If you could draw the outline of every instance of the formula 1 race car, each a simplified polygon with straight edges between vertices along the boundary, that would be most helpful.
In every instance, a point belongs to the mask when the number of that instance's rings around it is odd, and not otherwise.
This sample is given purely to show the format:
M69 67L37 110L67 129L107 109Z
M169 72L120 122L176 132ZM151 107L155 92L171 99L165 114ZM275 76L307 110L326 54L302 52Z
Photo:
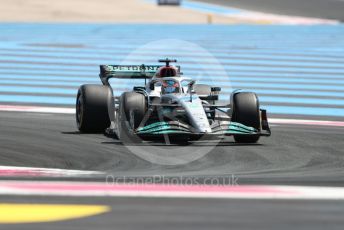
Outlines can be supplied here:
M234 91L231 95L231 99L227 103L219 104L219 95L221 88L197 83L192 79L182 76L179 66L170 65L174 60L165 59L160 61L165 65L100 65L100 78L103 85L82 85L78 91L76 105L76 120L78 128L82 133L103 132L117 136L122 142L158 137L179 137L184 141L198 140L204 137L217 138L233 135L236 142L241 143L256 143L261 136L270 136L271 132L268 123L266 110L260 109L258 99L255 93L250 92ZM114 96L113 89L109 82L109 78L132 79L145 79L145 86L134 86L132 91L123 93L119 96Z

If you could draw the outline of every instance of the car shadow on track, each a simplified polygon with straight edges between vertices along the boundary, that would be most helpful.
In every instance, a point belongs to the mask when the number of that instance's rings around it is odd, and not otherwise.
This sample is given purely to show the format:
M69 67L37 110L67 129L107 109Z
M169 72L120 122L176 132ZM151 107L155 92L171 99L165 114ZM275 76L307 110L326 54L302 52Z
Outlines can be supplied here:
M261 146L263 145L258 143L250 144L240 143L230 142L210 143L173 143L167 144L163 142L151 142L131 143L123 143L119 141L105 141L100 143L104 144L108 144L128 146L181 146L200 147L219 146Z
M160 140L156 141L148 141L138 142L128 143L124 143L120 141L114 137L105 135L106 136L112 139L112 141L104 141L100 143L102 144L106 144L110 145L110 144L122 146L183 146L198 147L225 146L261 146L264 144L256 143L237 143L233 141L229 141L213 142L209 141L209 142L204 141L202 142L185 142L177 143L173 142L168 144L163 141ZM63 133L61 134L74 135L91 135L89 134L85 134L78 131L65 131L60 133Z
M81 135L84 134L78 131L70 131L68 132L61 132L61 134L70 134L77 135Z
M78 131L62 131L61 134L74 135L104 135L101 133L82 133Z

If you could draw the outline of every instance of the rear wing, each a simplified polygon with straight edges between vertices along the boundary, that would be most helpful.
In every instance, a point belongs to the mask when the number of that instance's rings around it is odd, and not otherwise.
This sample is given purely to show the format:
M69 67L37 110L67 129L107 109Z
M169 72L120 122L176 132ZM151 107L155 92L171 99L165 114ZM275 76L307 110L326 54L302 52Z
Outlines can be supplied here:
M152 78L160 67L163 67L160 65L147 65L141 64L143 65L101 65L100 68L100 75L99 75L101 80L104 85L109 85L109 82L108 82L110 78L131 79L148 79ZM178 70L180 70L180 66L177 66Z

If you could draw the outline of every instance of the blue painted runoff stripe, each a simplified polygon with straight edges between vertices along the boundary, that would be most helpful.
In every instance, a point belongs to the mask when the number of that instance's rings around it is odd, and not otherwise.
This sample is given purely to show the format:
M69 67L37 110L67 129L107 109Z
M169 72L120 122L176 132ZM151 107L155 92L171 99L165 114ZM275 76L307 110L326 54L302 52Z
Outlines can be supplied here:
M324 89L329 90L333 90L344 91L344 85L342 86L328 86L309 84L298 84L300 85L295 84L269 83L248 83L240 82L235 83L233 82L233 86L238 88L242 87L259 88L265 88L270 87L289 89L297 89L304 90L302 89L316 90L320 90ZM23 85L27 84L42 85L47 85L52 86L56 85L67 86L78 86L84 83L84 81L76 81L72 82L58 81L53 82L45 81L25 81L27 82L12 80L4 80L0 79L0 84L12 84ZM123 84L131 85L131 83L125 83Z
M279 50L270 51L262 50L257 51L253 50L249 51L245 50L238 50L234 49L229 51L219 50L213 51L209 50L210 54L219 59L253 59L271 59L285 61L283 60L296 61L305 61L309 62L313 61L332 62L336 63L341 62L341 58L344 58L344 54L343 56L334 55L332 51L327 55L322 53L321 57L317 52L311 53L307 52L302 53L301 51L292 53L282 52ZM82 48L75 50L64 48L53 48L47 47L45 50L44 47L36 47L30 48L21 46L9 51L8 50L0 52L2 56L6 56L6 54L38 55L47 55L51 57L56 57L61 58L73 56L74 57L88 57L107 58L111 59L115 56L120 55L126 55L131 52L119 50L114 51ZM207 57L210 55L200 52L193 52L181 50L177 52L173 51L168 51L168 55L174 56L193 57ZM166 50L135 50L136 53L153 57L166 56ZM7 47L2 47L4 49L11 49ZM1 42L0 44L0 49L1 51Z
M304 55L304 56L292 54L284 54L283 56L278 54L270 53L265 54L265 52L257 53L257 51L249 53L246 51L241 51L236 50L230 51L216 51L205 54L200 52L196 53L193 52L180 50L179 52L172 51L168 52L168 55L173 56L180 56L192 58L198 58L202 57L206 58L212 55L216 58L221 59L245 60L246 59L250 60L254 59L259 60L268 60L298 62L302 61L313 62L332 62L336 63L341 62L340 57L317 56ZM10 50L7 47L5 51L0 49L0 56L16 56L20 55L37 56L46 56L50 58L86 58L95 57L101 59L108 59L112 60L114 56L120 55L125 56L130 52L118 50L120 51L107 52L94 49L90 50L80 49L72 51L69 49L54 49L56 50L35 49L24 47L18 47L18 48ZM135 53L151 57L157 56L158 57L162 56L166 56L166 50L148 50L150 51L142 50L137 50Z
M311 98L289 97L285 97L277 96L279 97L265 96L260 96L259 99L261 102L272 103L288 103L301 104L320 105L331 105L344 106L344 100L340 99L317 99Z
M275 68L280 69L285 69L287 65L289 69L290 68L294 68L299 70L303 68L311 69L319 71L320 67L324 68L325 71L333 72L335 70L331 69L334 68L344 74L344 69L343 64L327 62L328 63L297 62L276 60L278 61L256 59L252 60L239 60L235 59L227 60L221 60L221 63L214 63L213 59L203 59L196 62L195 58L181 57L180 58L176 57L182 62L186 62L183 65L185 68L195 66L195 64L203 67L203 65L209 68L217 68L222 65L224 69L231 69L231 66L238 65L236 66L250 65L251 68L256 66L256 68L260 68L271 69ZM56 58L56 59L36 57L24 57L20 56L14 57L4 56L0 56L0 61L13 62L40 62L47 63L70 64L76 64L74 65L82 64L99 65L99 63L104 63L115 62L120 63L127 57L124 55L118 55L112 59L103 59L99 57L94 57L94 59L88 59L66 58L62 59ZM152 63L157 62L154 58L145 56L135 55L132 62L136 62L140 60L145 60ZM245 69L246 67L240 67Z
M182 69L186 76L198 79L202 83L222 86L223 95L232 92L233 88L240 88L262 94L260 100L270 113L335 116L343 116L344 80L344 26L234 26L212 25L153 25L87 24L40 24L0 23L0 102L59 104L56 100L62 105L74 105L76 88L85 83L98 83L99 64L119 64L130 52L135 51L137 55L129 61L131 65L142 61L146 64L156 64L156 60L162 56L179 59ZM188 41L205 49L193 50L178 46L180 41ZM118 91L132 88L134 81L126 82L115 81ZM201 10L212 10L220 13L221 9L212 9L208 6L191 3L190 7L197 7ZM162 39L170 39L157 45L153 43L147 49L135 50L145 45ZM223 68L207 57L209 53L219 60ZM9 95L17 93L38 94L41 96ZM200 58L204 64L195 65L194 58ZM299 104L301 106L285 106L285 103ZM54 97L50 94L61 94L61 97ZM136 35L140 30L140 37Z
M304 96L310 96L320 98L325 96L328 97L334 97L335 101L338 101L338 98L344 98L344 92L334 92L312 91L298 91L284 90L254 89L250 89L258 94L273 95L284 95L297 96L297 100L301 100L302 102ZM0 85L0 92L4 93L9 92L16 93L14 92L21 93L29 93L50 94L75 94L77 86L73 89L67 88L51 88L35 86L8 86ZM114 92L124 92L125 89L132 88L129 86L124 88L114 87ZM230 89L222 88L222 94L227 94L231 93L234 89ZM287 97L283 99L284 101L288 99ZM137 85L142 85L141 83ZM118 94L120 93L115 93ZM319 99L314 99L317 100Z
M338 108L323 108L305 107L285 106L277 106L267 105L269 106L264 106L268 111L269 113L276 114L284 114L303 115L307 115L326 116L338 116L343 117L344 115L344 109Z
M292 97L284 97L278 96L280 97L268 96L260 96L259 98L261 102L272 103L270 102L277 103L285 103L304 104L325 105L329 105L344 106L344 100L332 99L316 99L312 98ZM48 94L69 94L76 95L77 90L75 89L52 88L27 87L13 86L0 86L0 92L4 93L9 92L31 93ZM125 89L121 88L119 91L115 89L115 92L123 92ZM48 99L50 97L47 95Z
M221 62L217 63L210 59L202 59L199 64L205 63L204 65L211 67L212 66L221 65L225 66L230 65L264 65L269 66L273 65L282 66L305 67L312 67L320 68L318 67L330 68L343 67L344 63L336 61L326 61L322 60L318 61L312 61L300 59L293 60L285 59L287 60L280 59L273 57L270 59L265 60L261 58L239 59L235 56L227 58L230 60L225 60L221 57ZM56 63L60 63L61 60L66 61L70 61L73 63L78 64L87 62L88 63L92 63L96 65L103 63L120 63L125 57L125 55L118 55L114 58L100 56L91 58L82 56L52 56L48 55L32 55L28 56L22 55L2 55L2 59L8 61L16 62L23 61L34 61L41 62L42 60ZM198 63L196 58L200 58L195 56L194 58L187 58L183 57L178 59L184 62L191 62ZM149 59L154 63L154 59L150 58L155 55L151 55ZM142 61L145 56L136 56L136 58L142 58ZM165 55L157 55L157 57L163 56ZM173 57L177 57L174 54ZM132 62L135 63L135 60ZM188 63L183 64L187 65Z
M51 70L56 71L64 70L85 72L98 72L99 63L83 63L82 65L78 65L74 63L68 62L57 62L59 63L45 61L44 63L35 62L17 63L9 62L11 63L0 63L0 67L21 69L22 68L42 68ZM265 66L225 66L225 70L229 73L233 71L240 71L244 70L249 71L287 71L307 73L313 73L313 72L325 74L333 74L344 75L344 69L339 69L309 68L287 67L283 67L273 66L269 67ZM205 73L213 75L222 74L224 73L224 71L209 67L210 68L205 68L201 69L198 69L198 73ZM195 66L189 65L183 65L185 74L187 69ZM149 64L156 64L156 62L150 62Z
M19 95L0 95L0 102L8 102L27 103L37 103L52 104L71 105L75 104L75 98L67 97L47 96L37 96Z
M268 109L269 113L282 114L308 115L329 116L344 116L344 109L338 108L314 108L308 107L286 106L274 106L269 105L263 107ZM30 103L54 104L68 105L75 105L75 98L50 96L33 96L11 95L0 95L0 102L7 102Z
M310 79L333 80L341 82L344 78L344 74L321 74L315 72L313 73L304 73L298 72L292 73L282 72L274 72L272 73L268 71L264 72L256 72L244 70L240 70L236 71L231 71L223 75L219 74L215 74L211 75L217 80L226 77L230 79L233 77L237 77L239 78L244 77L248 77L272 79L286 79L284 80L293 79L303 79L307 80ZM24 68L10 68L4 67L0 68L0 74L5 75L9 73L15 75L28 75L33 76L46 75L47 77L57 75L75 77L98 77L99 71L99 66L94 66L93 70L88 72L80 70L76 70L72 71L68 69L67 70L62 68L61 69L55 68L51 69L39 68L30 68L32 67ZM192 76L194 74L200 74L196 71L186 69L188 75Z
M246 81L247 82L271 82L290 83L294 83L298 84L299 83L315 84L338 85L344 85L344 78L341 80L333 79L335 80L329 79L311 79L283 78L279 79L262 77L258 78L259 77L241 77L231 76L228 78L214 78L210 80L208 76L203 77L198 77L194 79L201 81L205 83L212 83L217 82L221 84L240 82ZM73 76L44 76L24 74L20 75L21 74L2 74L0 71L0 79L10 80L10 79L23 81L27 80L28 82L31 81L57 81L78 82L82 81L89 82L99 82L99 78L95 75L90 77L83 77L83 75Z

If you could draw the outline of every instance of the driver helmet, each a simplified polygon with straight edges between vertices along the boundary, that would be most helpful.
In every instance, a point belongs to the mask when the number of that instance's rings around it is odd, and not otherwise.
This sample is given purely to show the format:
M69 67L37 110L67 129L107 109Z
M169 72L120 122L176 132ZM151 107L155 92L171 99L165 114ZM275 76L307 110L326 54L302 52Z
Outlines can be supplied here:
M175 93L179 93L180 89L179 82L171 79L167 80L163 80L162 83L162 93L165 94Z

